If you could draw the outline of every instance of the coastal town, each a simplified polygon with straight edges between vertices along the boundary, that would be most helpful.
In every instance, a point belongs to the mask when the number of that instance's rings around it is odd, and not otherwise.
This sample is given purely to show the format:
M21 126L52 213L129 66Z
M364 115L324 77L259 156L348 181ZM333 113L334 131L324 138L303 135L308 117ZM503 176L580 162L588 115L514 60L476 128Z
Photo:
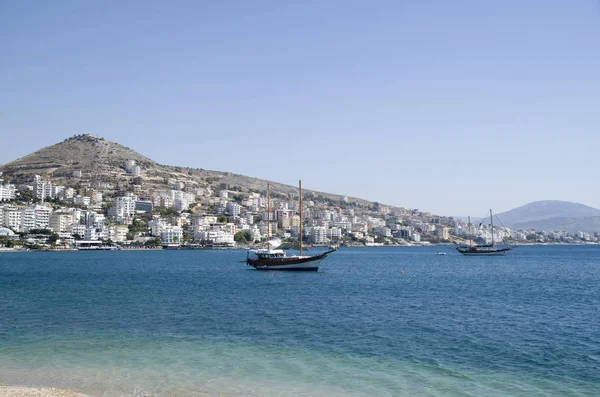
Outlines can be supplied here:
M126 184L94 181L81 170L73 170L67 178L68 183L60 185L39 175L34 175L20 183L0 174L0 246L3 250L28 249L167 249L242 248L261 245L269 236L281 239L288 248L295 248L303 222L303 240L306 245L377 246L408 246L442 244L464 244L470 241L486 244L492 241L514 244L535 243L599 243L598 233L554 231L514 230L497 223L493 228L485 222L471 224L460 219L436 216L413 209L396 208L377 203L367 204L342 196L336 199L309 192L304 193L301 221L298 193L271 193L268 207L266 189L249 189L221 182L216 178L207 178L199 182L165 179L165 187L146 186L143 166L132 160L125 160L119 169Z

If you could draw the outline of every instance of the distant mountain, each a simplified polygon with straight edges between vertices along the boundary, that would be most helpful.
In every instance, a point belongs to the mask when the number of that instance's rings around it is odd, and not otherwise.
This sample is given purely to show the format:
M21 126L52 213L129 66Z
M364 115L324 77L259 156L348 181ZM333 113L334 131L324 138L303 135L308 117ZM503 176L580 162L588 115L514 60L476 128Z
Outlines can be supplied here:
M582 204L570 202L553 200L533 202L517 208L495 215L501 222L504 226L520 229L551 230L563 230L573 232L577 231L592 232L600 231L600 210Z
M519 223L514 225L515 228L524 230L529 229L552 231L560 231L562 230L572 232L580 231L589 233L600 232L600 217L564 218L560 217L550 218L542 220Z

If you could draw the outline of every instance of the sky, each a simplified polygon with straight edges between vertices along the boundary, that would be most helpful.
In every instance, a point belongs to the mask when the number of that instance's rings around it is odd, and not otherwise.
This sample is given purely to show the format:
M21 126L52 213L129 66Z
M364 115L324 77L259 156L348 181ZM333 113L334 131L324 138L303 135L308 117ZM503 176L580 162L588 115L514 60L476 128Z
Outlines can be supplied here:
M304 188L351 196L443 215L483 216L490 207L498 213L533 201L551 199L573 201L600 208L599 157L600 143L600 2L595 0L535 0L471 1L423 0L365 1L342 0L268 1L62 1L0 0L0 165L74 135L88 133L125 145L160 163L232 172L294 185L302 178Z

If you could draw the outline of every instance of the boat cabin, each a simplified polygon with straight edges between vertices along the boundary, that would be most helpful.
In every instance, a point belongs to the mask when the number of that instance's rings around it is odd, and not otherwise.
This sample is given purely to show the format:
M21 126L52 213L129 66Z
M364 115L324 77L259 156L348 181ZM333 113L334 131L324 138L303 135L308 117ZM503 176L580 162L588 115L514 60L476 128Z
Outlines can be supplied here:
M281 258L286 257L286 255L284 251L280 249L261 249L252 251L259 259L264 259Z

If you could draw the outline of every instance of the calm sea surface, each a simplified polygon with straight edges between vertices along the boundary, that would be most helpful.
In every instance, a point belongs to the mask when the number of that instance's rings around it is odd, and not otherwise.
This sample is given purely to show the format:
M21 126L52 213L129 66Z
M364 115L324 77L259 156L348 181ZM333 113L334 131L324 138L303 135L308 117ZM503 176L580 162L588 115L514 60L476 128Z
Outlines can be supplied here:
M326 259L318 273L259 272L237 261L245 259L245 251L209 251L0 253L0 385L46 386L75 389L92 396L600 396L600 247L584 246L520 247L505 257L463 257L448 248L368 248L342 249Z

